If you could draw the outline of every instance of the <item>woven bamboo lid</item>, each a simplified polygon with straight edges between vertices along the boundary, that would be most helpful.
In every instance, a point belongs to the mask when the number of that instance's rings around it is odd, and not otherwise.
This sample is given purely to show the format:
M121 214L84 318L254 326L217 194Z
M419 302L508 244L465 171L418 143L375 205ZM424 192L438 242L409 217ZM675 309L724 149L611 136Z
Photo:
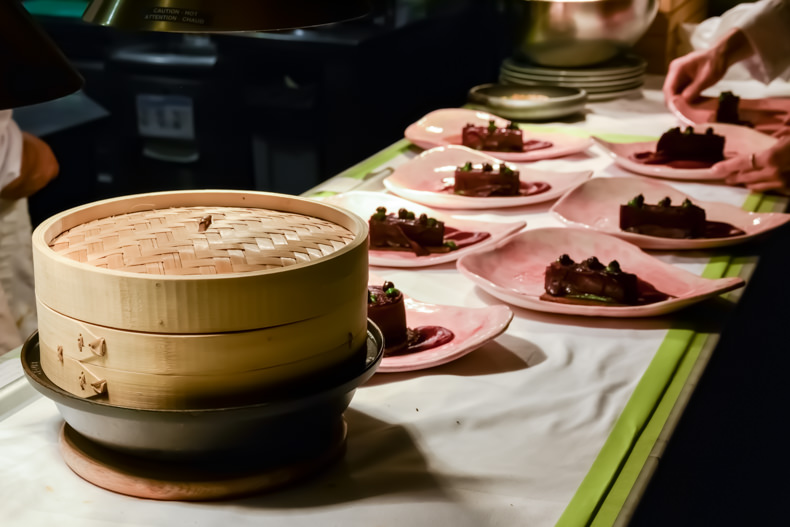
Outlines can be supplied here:
M317 317L350 299L363 298L367 279L367 225L361 218L333 206L301 198L269 193L212 190L154 193L115 198L78 207L53 216L38 226L33 235L36 290L39 300L53 310L86 322L127 330L166 333L204 333L258 329Z
M202 207L176 207L118 215L94 220L74 227L56 237L49 245L54 251L74 260L102 268L158 275L226 274L283 268L297 263L317 261L352 242L355 234L340 225L318 218L289 212L252 208Z

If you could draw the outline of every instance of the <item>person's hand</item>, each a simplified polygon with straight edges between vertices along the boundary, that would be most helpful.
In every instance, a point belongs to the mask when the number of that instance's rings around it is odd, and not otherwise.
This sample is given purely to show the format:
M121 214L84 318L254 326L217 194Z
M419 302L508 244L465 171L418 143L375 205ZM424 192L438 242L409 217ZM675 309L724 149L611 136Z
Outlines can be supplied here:
M39 191L59 174L59 166L56 157L47 143L35 136L26 132L22 132L23 145L20 175L3 188L0 192L0 198L14 200L28 197Z
M716 49L695 51L674 60L670 63L663 87L664 98L667 102L679 94L685 101L690 102L697 98L707 88L719 81L727 71L728 65L724 57L718 53Z
M779 141L773 146L761 152L749 155L740 155L713 165L712 169L714 174L724 178L726 183L732 185L741 185L755 192L776 191L787 193L790 189L790 128L786 128L786 134L779 136Z
M731 65L752 55L753 51L751 44L743 33L739 29L734 28L718 40L711 48L692 52L676 59L670 63L663 87L664 98L666 102L679 95L687 102L691 102L696 98L707 88L713 85L723 77Z

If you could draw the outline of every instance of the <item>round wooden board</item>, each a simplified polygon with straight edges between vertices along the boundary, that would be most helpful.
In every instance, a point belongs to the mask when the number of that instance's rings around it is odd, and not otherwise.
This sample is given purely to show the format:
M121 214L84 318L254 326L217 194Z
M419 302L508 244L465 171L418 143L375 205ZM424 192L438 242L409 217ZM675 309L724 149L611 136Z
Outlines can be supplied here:
M229 463L225 458L212 458L207 464L205 456L200 458L200 462L170 462L139 457L106 448L85 438L64 422L60 432L60 450L65 462L70 469L87 481L99 487L121 494L142 498L169 501L203 501L233 498L275 490L313 475L341 457L345 452L347 432L346 421L342 418L319 448L304 452L296 460L280 464L275 460L242 456L232 458Z

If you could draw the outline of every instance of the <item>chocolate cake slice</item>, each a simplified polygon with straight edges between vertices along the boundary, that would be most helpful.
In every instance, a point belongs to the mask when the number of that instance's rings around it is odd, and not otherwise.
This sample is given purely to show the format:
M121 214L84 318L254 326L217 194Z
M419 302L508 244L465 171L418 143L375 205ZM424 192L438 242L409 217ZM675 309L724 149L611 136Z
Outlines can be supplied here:
M390 281L386 281L380 286L368 285L368 317L381 329L387 354L396 352L408 344L408 335L405 306L403 294Z
M462 145L477 150L512 152L520 152L524 150L524 144L522 132L515 123L510 123L505 127L497 127L494 120L490 120L488 126L479 126L471 124L467 124L462 130Z
M724 91L719 94L717 109L715 119L716 122L733 124L747 126L754 126L751 122L740 119L739 112L740 97L729 91Z
M478 197L501 196L512 196L519 195L520 189L519 171L512 169L503 163L494 167L490 162L477 165L467 162L462 166L456 168L453 189L455 194Z
M714 163L724 159L724 150L725 138L714 133L712 128L708 128L704 134L696 133L691 126L682 131L679 126L664 133L657 142L656 155L667 160L679 160L700 161Z
M545 270L545 290L550 296L586 300L592 300L598 302L631 305L638 303L639 299L639 283L636 275L622 271L617 261L610 262L608 266L604 266L595 256L578 263L573 261L566 253L559 258L550 264Z
M429 217L424 213L417 217L415 213L404 208L399 209L398 213L387 213L386 207L378 207L376 213L371 216L368 223L369 227L370 244L372 248L414 251L419 256L427 255L433 252L448 251L455 247L453 242L444 243L445 227L444 222Z
M697 238L705 236L707 223L705 210L695 205L688 198L680 205L672 205L669 197L662 199L656 205L646 204L644 200L644 196L640 194L626 204L620 206L619 227L624 231L653 236L672 238Z

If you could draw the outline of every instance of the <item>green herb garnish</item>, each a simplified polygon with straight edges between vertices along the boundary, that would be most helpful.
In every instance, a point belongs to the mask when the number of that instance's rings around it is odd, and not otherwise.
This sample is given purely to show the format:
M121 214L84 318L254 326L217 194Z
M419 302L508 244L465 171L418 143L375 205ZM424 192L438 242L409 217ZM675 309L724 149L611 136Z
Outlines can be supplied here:
M644 195L640 194L636 196L633 199L628 202L628 206L634 207L636 208L640 208L643 206L644 202Z

